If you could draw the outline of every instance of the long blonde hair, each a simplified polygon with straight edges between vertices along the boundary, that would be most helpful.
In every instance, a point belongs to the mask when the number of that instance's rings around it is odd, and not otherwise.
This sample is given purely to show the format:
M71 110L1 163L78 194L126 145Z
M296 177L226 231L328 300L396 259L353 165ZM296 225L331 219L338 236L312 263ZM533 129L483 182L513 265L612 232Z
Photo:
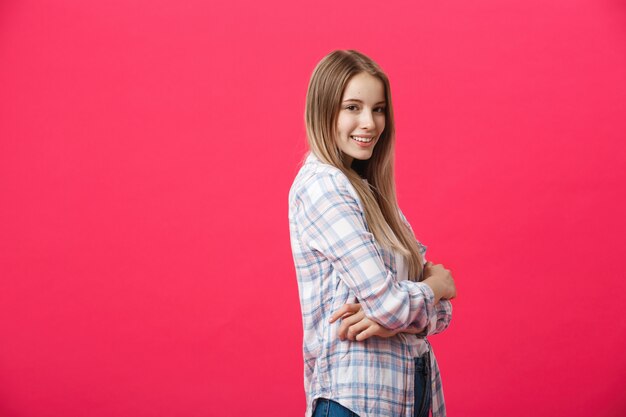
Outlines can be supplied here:
M404 223L398 210L394 173L395 129L389 79L380 67L370 58L355 50L335 50L327 55L318 63L313 72L309 84L306 97L305 120L309 148L322 162L332 165L341 170L348 178L358 194L365 210L366 221L377 242L381 245L401 253L407 262L409 279L416 282L422 276L423 262L416 239L410 229ZM362 71L380 79L385 87L386 108L385 113L385 127L374 149L370 159L363 161L354 159L352 166L354 170L345 167L342 153L336 142L338 116L343 93L349 79ZM363 182L362 178L366 179L367 183Z

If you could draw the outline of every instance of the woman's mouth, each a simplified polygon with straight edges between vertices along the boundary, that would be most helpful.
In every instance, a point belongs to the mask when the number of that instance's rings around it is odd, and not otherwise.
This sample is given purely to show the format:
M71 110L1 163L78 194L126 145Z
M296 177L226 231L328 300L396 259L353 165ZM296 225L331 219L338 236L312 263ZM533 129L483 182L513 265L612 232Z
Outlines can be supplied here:
M363 147L367 147L370 146L374 143L375 139L373 136L350 136L351 139L356 142L359 146Z

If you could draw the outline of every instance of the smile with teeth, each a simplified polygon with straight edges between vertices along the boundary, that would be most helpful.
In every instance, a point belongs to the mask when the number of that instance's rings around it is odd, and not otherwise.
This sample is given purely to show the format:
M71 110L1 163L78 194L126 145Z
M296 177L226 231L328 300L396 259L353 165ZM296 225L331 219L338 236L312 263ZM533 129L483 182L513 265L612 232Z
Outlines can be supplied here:
M374 140L374 137L370 137L354 136L349 136L353 139L359 142L368 143Z

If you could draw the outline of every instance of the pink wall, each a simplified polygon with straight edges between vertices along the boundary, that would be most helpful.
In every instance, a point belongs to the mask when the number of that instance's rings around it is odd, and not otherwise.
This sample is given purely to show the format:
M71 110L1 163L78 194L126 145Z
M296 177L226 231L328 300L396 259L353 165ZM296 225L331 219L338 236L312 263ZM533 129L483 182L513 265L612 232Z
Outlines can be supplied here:
M266 2L25 0L0 2L0 417L92 416L298 416L304 413L300 312L288 234L287 194L305 147L303 113L307 81L317 60L335 48L358 49L375 58L391 77L398 129L397 176L400 204L433 260L449 266L460 289L450 330L432 339L442 371L450 416L624 416L626 369L625 275L621 264L626 258L626 5L618 0L386 2Z

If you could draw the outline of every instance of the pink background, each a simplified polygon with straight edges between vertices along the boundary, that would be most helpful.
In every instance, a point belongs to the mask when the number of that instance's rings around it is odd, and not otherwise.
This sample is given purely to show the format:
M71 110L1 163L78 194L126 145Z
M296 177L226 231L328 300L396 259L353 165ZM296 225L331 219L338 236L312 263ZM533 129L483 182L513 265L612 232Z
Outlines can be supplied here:
M625 277L622 264L626 257L626 5L618 0L385 2L212 2L192 0L26 1L4 0L0 12L0 417L92 416L298 416L304 413L301 318L287 222L287 194L305 149L303 113L307 82L316 62L333 49L357 49L373 57L389 74L397 117L397 179L400 204L421 241L429 246L429 258L452 269L459 293L450 330L431 339L439 359L450 416L623 416L626 412L626 362Z

